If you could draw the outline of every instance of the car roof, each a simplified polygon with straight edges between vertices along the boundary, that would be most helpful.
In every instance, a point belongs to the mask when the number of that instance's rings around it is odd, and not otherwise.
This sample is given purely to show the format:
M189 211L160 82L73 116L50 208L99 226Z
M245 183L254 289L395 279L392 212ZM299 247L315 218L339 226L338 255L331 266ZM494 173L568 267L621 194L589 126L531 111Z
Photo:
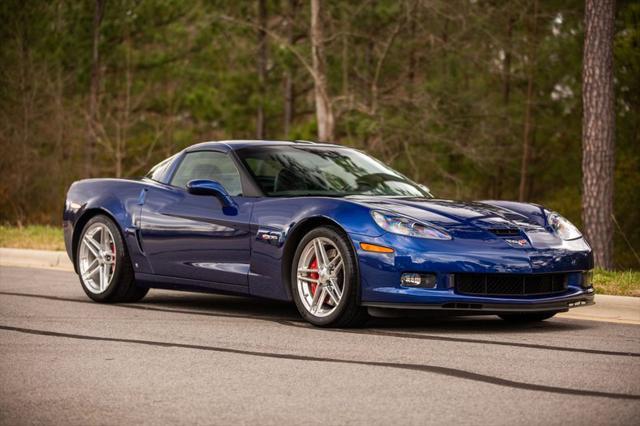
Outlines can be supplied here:
M189 147L184 151L190 151L206 149L221 149L225 151L233 151L244 148L249 147L283 146L290 146L294 145L298 146L303 145L307 145L321 147L342 147L336 144L320 143L309 141L298 140L294 141L272 140L222 140L220 141L209 141L196 144Z

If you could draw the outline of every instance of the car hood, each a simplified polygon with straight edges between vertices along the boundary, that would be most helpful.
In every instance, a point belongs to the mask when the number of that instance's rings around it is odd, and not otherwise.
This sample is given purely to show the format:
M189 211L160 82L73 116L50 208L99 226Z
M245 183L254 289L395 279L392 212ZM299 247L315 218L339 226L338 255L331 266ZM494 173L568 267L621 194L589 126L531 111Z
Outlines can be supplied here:
M468 231L477 230L488 231L507 236L510 229L514 234L517 230L532 232L546 231L544 213L541 207L530 204L486 201L480 202L465 202L439 199L403 198L358 197L357 202L370 208L393 212L413 218L420 221L427 222L448 230Z

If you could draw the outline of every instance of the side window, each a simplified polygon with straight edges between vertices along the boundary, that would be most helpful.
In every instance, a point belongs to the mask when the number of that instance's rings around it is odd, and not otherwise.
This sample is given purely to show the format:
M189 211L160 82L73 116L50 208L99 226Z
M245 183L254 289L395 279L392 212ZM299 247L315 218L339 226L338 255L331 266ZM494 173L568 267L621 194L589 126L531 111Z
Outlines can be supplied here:
M210 151L200 151L186 154L175 173L171 181L171 185L185 188L188 182L195 179L206 179L216 181L223 185L227 192L232 196L237 196L242 194L241 182L239 173L232 159L227 155L223 153Z
M245 160L250 169L253 173L257 181L264 190L269 193L274 191L274 186L276 177L283 167L276 159L265 156L255 158L251 157Z

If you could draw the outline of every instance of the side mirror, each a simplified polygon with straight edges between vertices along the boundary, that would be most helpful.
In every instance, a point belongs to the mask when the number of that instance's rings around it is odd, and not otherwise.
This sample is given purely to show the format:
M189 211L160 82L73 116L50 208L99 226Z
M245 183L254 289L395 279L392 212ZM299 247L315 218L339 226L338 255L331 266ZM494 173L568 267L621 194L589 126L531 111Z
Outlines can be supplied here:
M188 181L186 188L188 192L194 195L207 195L216 197L219 200L223 207L224 214L233 214L232 211L237 211L237 205L228 193L220 183L212 180L200 179L195 180Z

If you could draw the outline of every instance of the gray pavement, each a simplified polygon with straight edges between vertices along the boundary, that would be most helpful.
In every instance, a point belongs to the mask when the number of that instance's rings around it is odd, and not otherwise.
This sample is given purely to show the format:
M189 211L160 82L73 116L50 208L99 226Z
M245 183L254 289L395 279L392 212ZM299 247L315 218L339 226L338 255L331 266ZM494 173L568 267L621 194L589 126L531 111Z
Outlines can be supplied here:
M103 305L89 302L73 272L0 266L0 424L24 424L290 424L636 424L640 411L640 326L561 318L529 326L512 326L494 317L431 320L401 319L373 320L366 329L346 331L315 329L300 321L294 308L286 304L248 298L152 290L142 302L130 305Z

